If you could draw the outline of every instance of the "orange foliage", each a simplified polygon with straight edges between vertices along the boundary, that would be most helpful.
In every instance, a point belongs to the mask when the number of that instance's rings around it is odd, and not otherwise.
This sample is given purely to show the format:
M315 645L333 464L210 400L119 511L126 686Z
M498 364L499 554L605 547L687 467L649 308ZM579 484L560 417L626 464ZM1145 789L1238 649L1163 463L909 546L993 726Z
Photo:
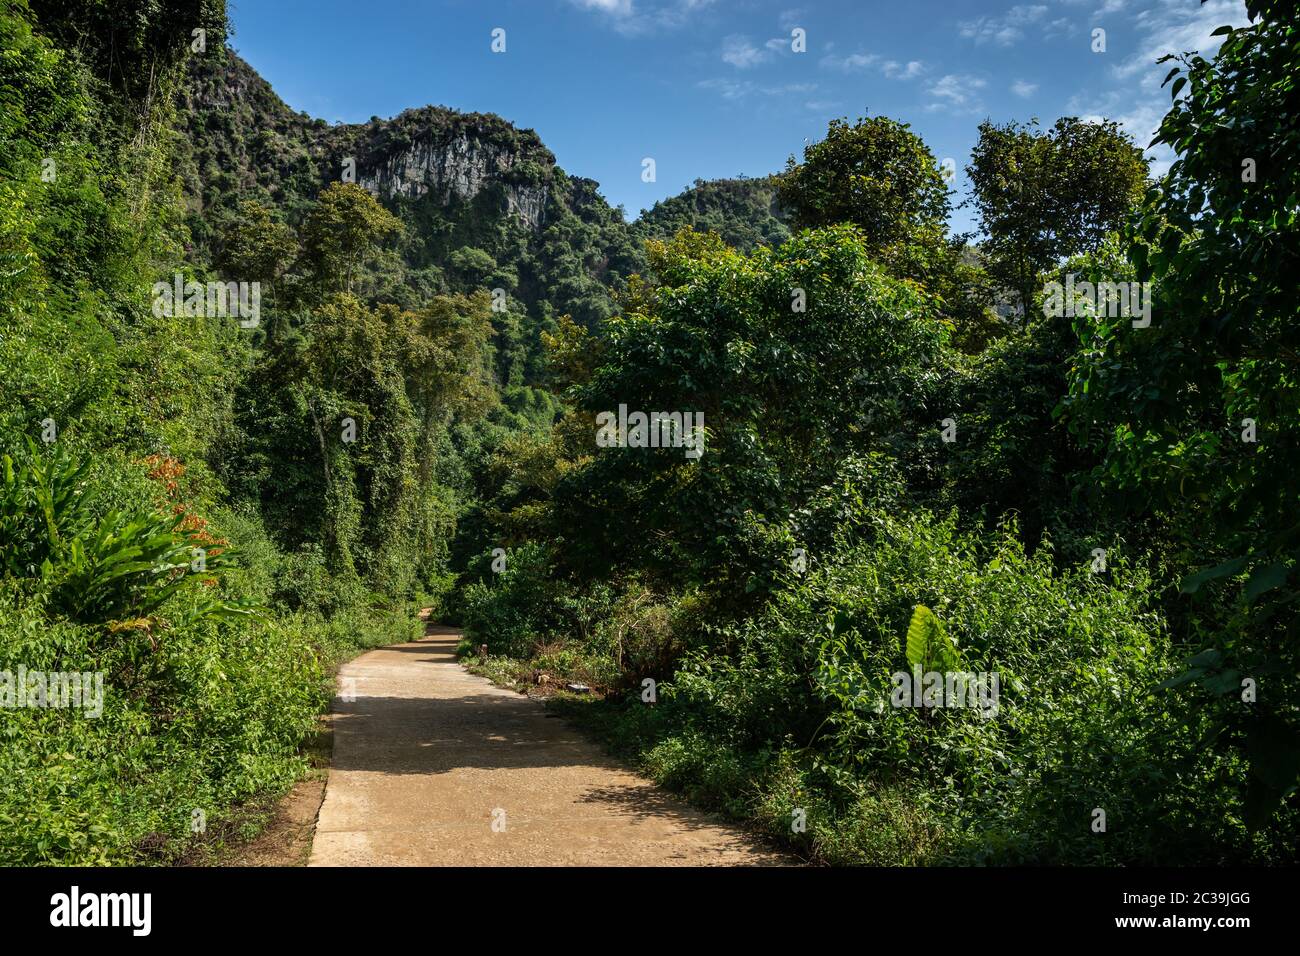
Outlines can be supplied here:
M229 543L227 539L216 537L209 532L207 519L192 510L189 505L181 500L180 479L185 475L184 463L167 455L153 454L140 460L147 469L147 477L161 485L163 490L159 503L178 517L178 527L193 541L214 556L221 553L221 546Z

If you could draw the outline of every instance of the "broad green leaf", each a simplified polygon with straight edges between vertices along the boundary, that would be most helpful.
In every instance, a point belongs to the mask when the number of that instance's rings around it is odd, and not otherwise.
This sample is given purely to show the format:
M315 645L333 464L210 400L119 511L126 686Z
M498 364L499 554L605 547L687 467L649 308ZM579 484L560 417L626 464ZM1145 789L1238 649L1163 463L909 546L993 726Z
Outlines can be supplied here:
M1247 602L1253 602L1261 594L1281 586L1286 582L1288 575L1288 569L1285 563L1279 562L1254 571L1244 588L1244 595Z
M1229 560L1209 569L1204 569L1184 578L1181 587L1181 593L1188 594L1195 594L1202 585L1209 581L1238 573L1245 566L1247 555Z
M906 656L909 663L925 670L937 670L942 671L957 670L959 661L955 647L936 615L924 605L916 605L906 635Z

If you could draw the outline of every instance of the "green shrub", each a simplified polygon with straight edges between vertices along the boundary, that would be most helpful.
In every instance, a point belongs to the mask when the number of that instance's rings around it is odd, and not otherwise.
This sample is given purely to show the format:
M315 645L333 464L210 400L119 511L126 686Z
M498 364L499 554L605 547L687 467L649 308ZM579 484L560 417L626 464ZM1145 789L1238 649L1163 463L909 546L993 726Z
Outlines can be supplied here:
M0 775L10 783L0 791L0 858L11 865L164 862L180 856L193 838L197 810L209 829L228 817L232 807L258 794L286 789L304 767L297 746L328 699L310 632L281 623L243 619L226 622L189 616L180 624L114 633L102 625L78 623L51 614L45 595L11 581L0 583L0 671L99 672L103 682L103 709L96 717L86 709L0 708ZM177 595L162 608L169 617Z
M1177 657L1160 621L1143 603L1151 588L1145 574L1112 553L1105 577L1088 567L1056 568L1047 544L1027 555L1010 526L985 540L957 531L955 519L859 511L819 566L779 591L762 615L729 629L727 656L705 648L692 652L633 734L621 729L656 778L739 816L756 818L821 859L865 863L944 862L1124 863L1272 859L1294 834L1295 815L1280 814L1267 835L1253 836L1244 828L1239 791L1219 784L1243 772L1233 761L1198 746L1204 727L1183 699L1157 686L1175 671ZM987 718L977 709L892 707L891 674L910 671L905 638L918 604L932 609L966 670L1000 675L998 709ZM787 806L797 792L810 822L803 835L790 832ZM1093 810L1106 810L1107 832L1093 833Z
M92 479L90 460L58 446L44 454L29 439L27 460L17 465L8 455L0 456L0 569L12 576L36 576L47 588L52 610L87 624L149 619L176 594L191 598L175 606L197 616L239 614L250 610L202 593L218 583L219 568L228 561L228 548L206 548L209 539L183 528L184 519L139 502L121 509L104 509Z
M546 548L535 542L506 552L504 569L491 573L491 582L474 581L464 589L459 610L466 632L478 643L487 643L490 652L526 658L544 640L554 621L554 604L561 590L549 579L550 555ZM479 558L480 573L488 573L494 559L490 553Z
M120 490L136 482L116 458L95 468L90 458L59 446L47 451L30 446L21 465L4 457L0 501L0 666L11 689L22 668L27 672L95 674L102 683L102 713L95 707L0 706L0 778L11 782L0 793L0 858L12 865L168 862L182 855L195 837L195 820L203 819L205 829L220 825L242 802L287 788L306 767L299 746L330 699L332 667L364 648L415 637L421 626L409 609L353 603L326 617L313 610L273 617L229 598L229 587L250 587L250 570L224 560L232 547L204 522L202 535L181 529L176 516L150 506L146 481L131 505ZM248 543L258 571L265 572L283 563L255 518L244 512L221 512L224 533ZM200 539L209 544L206 570L194 571L192 551Z

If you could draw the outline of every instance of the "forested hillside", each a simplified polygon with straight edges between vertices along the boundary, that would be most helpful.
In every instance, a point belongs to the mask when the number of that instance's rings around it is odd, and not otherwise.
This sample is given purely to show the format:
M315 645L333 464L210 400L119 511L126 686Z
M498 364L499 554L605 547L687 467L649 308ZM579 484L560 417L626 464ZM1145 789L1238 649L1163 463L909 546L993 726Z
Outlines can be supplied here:
M542 136L494 116L427 105L363 124L332 124L292 110L228 45L222 0L0 1L0 672L99 675L99 711L19 703L12 675L0 687L0 861L12 864L170 863L208 859L258 823L251 811L293 784L341 660L418 634L417 610L465 627L464 662L505 684L531 689L657 780L812 861L840 864L1193 864L1294 862L1300 839L1300 658L1296 653L1297 425L1296 130L1274 119L1296 113L1300 13L1284 0L1249 0L1252 25L1228 31L1216 57L1179 59L1160 138L1179 158L1160 178L1114 121L984 122L967 167L980 239L950 234L953 192L932 151L906 122L881 116L839 121L771 177L700 182L629 223L592 181L559 169Z
M667 240L684 228L719 234L726 244L743 252L749 252L760 245L775 246L789 238L788 217L777 200L777 186L775 176L763 179L697 180L693 187L680 195L654 205L633 224L634 233L645 239Z

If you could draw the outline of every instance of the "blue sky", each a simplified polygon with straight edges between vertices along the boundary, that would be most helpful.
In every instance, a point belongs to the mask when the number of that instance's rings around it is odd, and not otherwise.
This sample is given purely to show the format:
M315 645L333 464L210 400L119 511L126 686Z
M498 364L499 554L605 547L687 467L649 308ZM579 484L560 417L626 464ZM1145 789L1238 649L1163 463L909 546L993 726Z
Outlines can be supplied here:
M1169 101L1155 59L1164 52L1215 48L1208 34L1220 24L1247 22L1241 0L903 0L375 0L232 0L233 44L291 107L331 121L361 122L429 103L498 114L519 126L534 128L567 172L596 179L609 202L623 205L630 216L700 179L771 173L823 134L831 118L882 114L910 123L939 159L955 159L957 201L965 194L964 167L980 121L1076 116L1116 118L1145 148ZM642 160L655 159L656 182L642 182ZM492 30L505 30L505 53L492 52ZM1105 30L1105 52L1091 51L1096 28ZM952 226L970 228L969 211L957 211ZM794 52L794 30L803 30L807 50ZM1169 157L1152 153L1160 169Z

